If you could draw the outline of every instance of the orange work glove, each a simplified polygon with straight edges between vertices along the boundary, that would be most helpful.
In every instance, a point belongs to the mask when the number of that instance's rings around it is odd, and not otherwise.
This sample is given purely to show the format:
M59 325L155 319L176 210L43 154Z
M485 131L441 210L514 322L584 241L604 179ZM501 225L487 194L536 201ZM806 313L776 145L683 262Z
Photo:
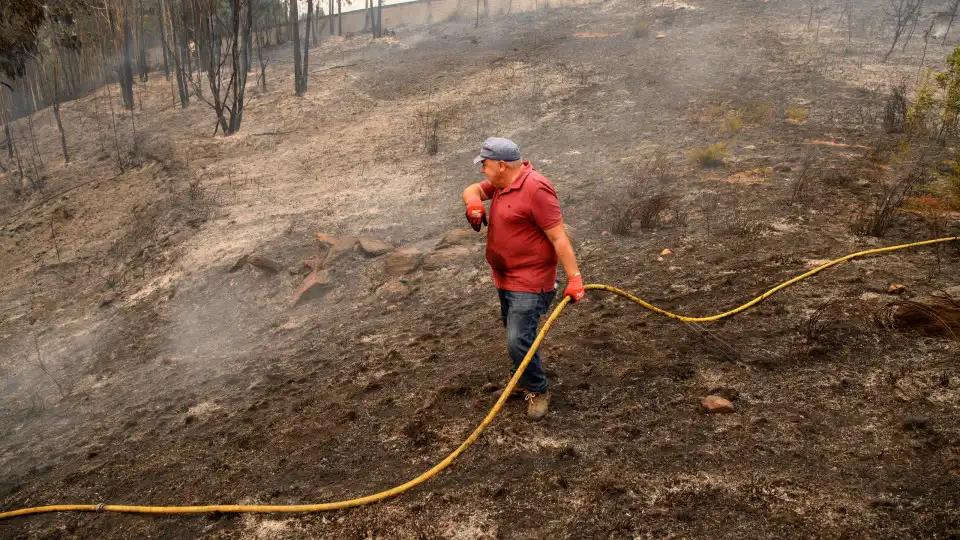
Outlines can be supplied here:
M485 209L482 202L479 198L468 200L466 210L466 218L475 231L479 232L482 226L487 224L485 213Z
M580 273L579 272L572 277L568 278L568 282L563 294L566 296L570 296L573 302L577 302L583 298L586 293Z

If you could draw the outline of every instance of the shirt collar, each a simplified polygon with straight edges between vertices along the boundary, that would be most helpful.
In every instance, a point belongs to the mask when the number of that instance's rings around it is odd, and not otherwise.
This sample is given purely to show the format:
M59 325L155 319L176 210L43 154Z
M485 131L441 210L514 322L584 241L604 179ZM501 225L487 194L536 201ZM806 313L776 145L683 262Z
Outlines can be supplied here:
M519 189L522 185L531 172L535 170L532 166L530 162L524 161L526 162L522 162L523 169L517 179L509 186L501 190L501 195L515 189Z

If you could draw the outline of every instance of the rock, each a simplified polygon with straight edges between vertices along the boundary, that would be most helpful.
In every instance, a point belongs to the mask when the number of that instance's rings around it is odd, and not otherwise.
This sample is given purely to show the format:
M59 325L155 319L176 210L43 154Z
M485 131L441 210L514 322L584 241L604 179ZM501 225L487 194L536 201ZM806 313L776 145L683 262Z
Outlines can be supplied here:
M327 262L331 262L345 253L351 251L359 241L356 237L341 235L331 235L323 233L316 233L316 238L321 246L329 249L326 258Z
M274 273L278 272L284 267L278 262L257 254L251 254L246 257L246 262L261 269Z
M476 241L476 239L481 237L480 233L475 232L471 229L459 229L446 233L437 245L437 249Z
M732 388L722 387L716 387L711 389L707 393L707 395L720 397L732 402L738 400L740 396L740 394L738 390Z
M392 248L390 245L371 238L364 237L360 237L358 241L359 251L367 257L376 257L388 253Z
M655 37L658 39L665 38L666 36L666 34L662 33L657 33Z
M303 302L308 301L321 296L328 291L329 281L328 273L324 270L314 270L303 280L294 297L293 304L295 306Z
M491 382L487 382L481 387L481 391L485 393L492 393L497 391L501 388L498 384Z
M105 307L109 305L114 301L116 297L115 293L110 292L102 296L98 307Z
M414 248L405 248L395 251L386 257L385 269L388 274L396 276L409 273L417 269L420 265L424 256L423 252Z
M668 248L666 248L661 251L660 255L666 257L664 256L669 256L675 254L673 253L675 252Z
M404 283L399 279L394 279L385 283L378 288L377 293L384 297L396 299L400 299L408 295L411 291L409 286Z
M329 235L324 233L316 233L316 238L321 245L325 247L330 247L334 245L337 241L337 237L333 235Z
M333 244L329 246L329 251L326 258L326 263L332 262L342 256L343 254L348 253L354 249L358 242L357 237L347 236L340 236L335 239Z
M608 231L602 231L601 233L601 237L605 237L610 236L611 233Z
M449 266L470 255L471 251L467 246L456 246L435 251L428 254L424 257L423 263L425 270L434 270Z
M887 293L897 295L902 294L906 292L906 286L902 284L893 283L888 286Z
M712 414L719 413L734 413L734 405L729 401L719 396L711 395L707 395L701 402L701 404L707 412Z
M246 264L247 260L247 255L242 255L227 271L230 273L236 272Z

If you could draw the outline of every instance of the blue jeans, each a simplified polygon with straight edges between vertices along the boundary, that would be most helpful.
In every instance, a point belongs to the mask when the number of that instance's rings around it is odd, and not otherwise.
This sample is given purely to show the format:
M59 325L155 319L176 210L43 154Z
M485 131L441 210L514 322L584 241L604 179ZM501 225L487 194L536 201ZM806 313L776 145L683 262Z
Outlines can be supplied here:
M555 290L541 293L519 292L498 289L502 321L507 331L508 351L513 364L512 374L521 363L536 338L539 319L547 310L556 294ZM543 393L548 390L548 380L542 368L539 350L528 365L517 386L532 392Z

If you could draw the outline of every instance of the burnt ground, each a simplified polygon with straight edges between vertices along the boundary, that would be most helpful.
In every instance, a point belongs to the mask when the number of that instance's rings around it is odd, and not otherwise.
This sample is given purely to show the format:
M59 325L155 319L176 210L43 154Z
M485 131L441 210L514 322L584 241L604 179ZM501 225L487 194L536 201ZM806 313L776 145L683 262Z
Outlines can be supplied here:
M157 73L139 92L143 110L117 117L118 143L105 119L106 91L63 105L74 162L63 165L49 110L34 115L48 180L43 193L29 193L4 176L0 343L0 498L4 509L55 503L202 504L327 502L369 494L405 482L448 455L484 416L509 374L504 337L478 234L409 273L389 269L385 259L348 251L327 263L329 283L320 297L291 307L306 259L320 252L314 233L364 236L429 253L464 224L459 192L478 176L469 162L485 135L510 135L557 188L587 282L613 284L672 311L701 315L729 309L825 260L863 249L929 238L936 232L924 216L899 211L883 238L855 234L855 223L883 186L911 162L889 157L897 139L879 128L888 83L916 73L923 47L918 38L883 64L888 32L879 23L884 2L858 4L852 25L835 25L841 3L829 4L819 32L807 24L806 8L793 2L702 1L661 6L616 1L486 20L479 29L457 22L399 30L394 38L330 40L315 48L309 94L293 98L288 48L272 51L267 92L252 90L241 133L212 139L212 114L200 102L183 111L170 106L170 87ZM888 329L875 321L892 300L889 284L905 284L907 299L957 284L960 250L952 245L917 249L849 262L784 291L744 314L711 325L682 325L600 292L566 311L543 346L553 390L553 410L542 423L524 421L522 402L511 402L477 443L440 476L397 498L370 507L313 515L151 517L63 513L0 522L0 536L14 538L658 538L663 537L952 538L960 532L960 373L957 340ZM612 216L630 200L656 193L670 197L658 223L612 235ZM724 166L704 169L688 162L688 151L719 142L728 145ZM248 265L229 273L238 256L257 252L283 265L277 274ZM699 403L710 392L732 399L736 413L708 416ZM423 126L438 118L439 153L426 154ZM951 50L935 42L926 51L927 64L937 65ZM724 131L723 119L736 110L745 121L741 132ZM947 215L940 231L957 234L957 219ZM807 118L786 118L789 106L807 109ZM57 192L100 179L31 208Z

